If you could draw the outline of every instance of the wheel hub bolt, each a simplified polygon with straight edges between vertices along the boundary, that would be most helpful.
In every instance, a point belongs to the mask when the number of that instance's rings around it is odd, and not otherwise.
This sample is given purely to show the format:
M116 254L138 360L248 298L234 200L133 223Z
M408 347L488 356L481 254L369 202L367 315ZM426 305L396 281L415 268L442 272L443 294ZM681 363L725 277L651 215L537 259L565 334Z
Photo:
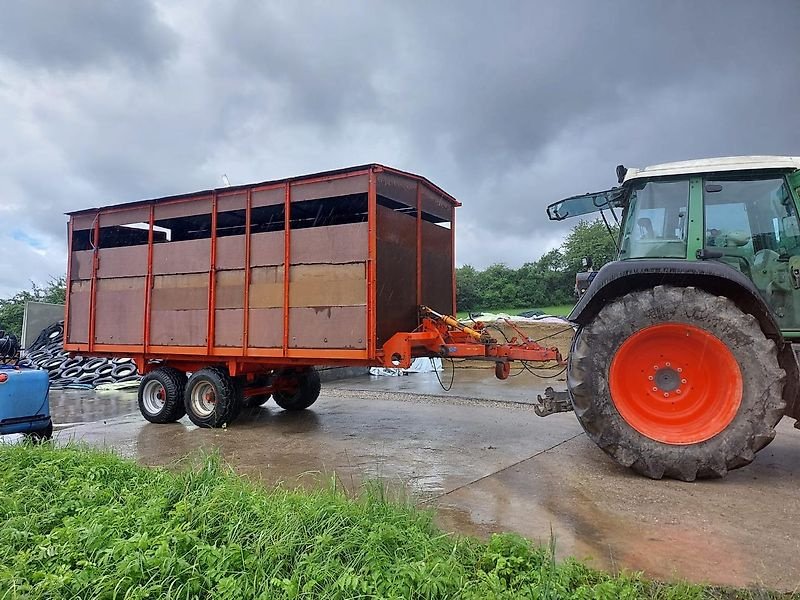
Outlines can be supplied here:
M681 394L682 392L680 388L679 387L676 391L676 394Z
M667 392L665 392L664 395L665 398L668 398L669 397L669 393Z
M648 379L652 381L653 380L653 376L651 375L652 376L648 376Z
M652 389L654 392L658 390L658 388L654 386Z
M688 381L684 378L685 379L681 379L681 383L686 384L687 382Z

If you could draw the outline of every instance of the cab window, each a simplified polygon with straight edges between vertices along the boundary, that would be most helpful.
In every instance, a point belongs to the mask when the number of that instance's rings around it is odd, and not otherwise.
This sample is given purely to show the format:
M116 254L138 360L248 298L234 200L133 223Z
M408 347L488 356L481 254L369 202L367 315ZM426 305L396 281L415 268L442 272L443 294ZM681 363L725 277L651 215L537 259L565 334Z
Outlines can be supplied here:
M689 195L689 182L684 181L651 181L634 185L629 196L628 211L620 252L622 258L685 258L687 249L687 211Z

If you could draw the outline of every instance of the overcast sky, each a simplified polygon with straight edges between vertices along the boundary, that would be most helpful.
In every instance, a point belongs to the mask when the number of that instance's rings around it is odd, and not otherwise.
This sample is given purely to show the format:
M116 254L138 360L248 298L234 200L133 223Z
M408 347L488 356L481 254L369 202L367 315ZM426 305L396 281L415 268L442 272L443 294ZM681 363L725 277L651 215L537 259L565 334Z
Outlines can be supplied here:
M635 166L700 157L743 154L800 154L800 1L676 1L428 2L418 1L310 2L90 0L0 0L0 296L65 272L65 211L220 186L223 172L235 184L279 178L375 161L424 175L462 201L457 223L457 263L484 267L497 261L517 266L560 244L571 223L550 224L543 207L563 196L612 186L617 163Z

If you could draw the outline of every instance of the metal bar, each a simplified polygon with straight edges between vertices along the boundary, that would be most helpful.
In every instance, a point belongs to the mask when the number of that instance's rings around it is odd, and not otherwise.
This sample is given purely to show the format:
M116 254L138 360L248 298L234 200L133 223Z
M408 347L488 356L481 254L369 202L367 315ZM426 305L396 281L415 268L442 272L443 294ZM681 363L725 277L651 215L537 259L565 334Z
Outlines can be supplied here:
M456 283L455 258L456 256L455 239L455 230L456 208L455 206L451 206L450 236L451 240L451 270L452 292L452 313L454 316L457 312Z
M99 228L100 214L98 210L94 220L93 245L92 274L90 288L90 297L89 318L88 347L89 351L94 350L94 342L96 313L97 272L99 264Z
M416 218L416 303L419 307L423 303L422 296L422 220L421 216L422 212L422 202L420 182L418 180L416 190L416 207L417 211Z
M370 170L368 184L368 253L367 270L367 349L368 355L373 358L376 354L377 334L377 317L376 313L377 295L376 279L377 275L377 184L375 171Z
M285 188L284 205L284 267L283 306L284 310L283 317L283 356L287 355L289 340L289 324L290 326L289 313L290 261L290 228L291 212L290 208L291 198L291 184L288 182L284 184Z
M212 196L211 219L211 225L209 279L208 314L207 317L207 346L208 354L211 354L214 343L215 313L216 298L215 297L216 289L216 239L217 217L217 197L215 191Z
M69 325L70 323L69 312L71 289L72 242L73 236L73 220L71 217L68 222L67 230L68 234L67 254L68 258L67 264L65 288L65 307L63 340L65 344L69 341Z
M249 296L251 279L250 264L251 224L252 194L252 189L248 189L246 195L245 220L245 241L244 290L243 313L242 355L246 355L249 341Z
M143 349L146 354L150 341L150 326L151 322L153 278L153 256L154 234L154 205L151 204L149 214L148 250L147 261L147 270L145 290L144 320L143 331Z

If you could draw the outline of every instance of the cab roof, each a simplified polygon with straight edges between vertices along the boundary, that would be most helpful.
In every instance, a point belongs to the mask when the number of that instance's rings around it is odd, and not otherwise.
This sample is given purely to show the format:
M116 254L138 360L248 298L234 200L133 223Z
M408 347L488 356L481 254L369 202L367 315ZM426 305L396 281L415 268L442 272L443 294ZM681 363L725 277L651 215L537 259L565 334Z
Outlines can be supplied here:
M690 174L751 170L795 170L800 169L800 157L778 156L736 156L730 157L709 158L658 164L642 168L628 168L622 184L635 179Z

